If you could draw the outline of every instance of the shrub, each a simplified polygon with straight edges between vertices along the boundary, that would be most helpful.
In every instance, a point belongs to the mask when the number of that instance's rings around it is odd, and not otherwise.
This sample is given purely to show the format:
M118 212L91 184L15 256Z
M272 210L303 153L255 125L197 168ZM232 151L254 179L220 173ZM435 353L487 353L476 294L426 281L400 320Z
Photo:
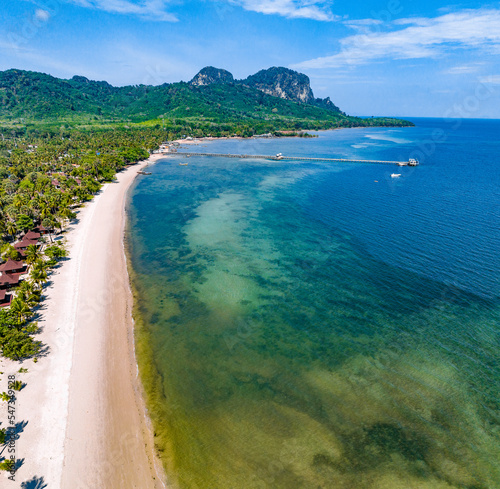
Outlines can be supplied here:
M41 344L39 341L35 341L30 335L30 331L26 331L26 328L4 326L0 328L0 348L3 356L13 360L18 360L35 356L39 353Z
M45 255L52 260L57 260L57 259L65 257L67 253L65 249L61 246L55 245L54 245L47 247L45 250Z
M15 464L14 460L6 459L5 459L1 462L0 463L0 470L9 471L9 472L15 469Z

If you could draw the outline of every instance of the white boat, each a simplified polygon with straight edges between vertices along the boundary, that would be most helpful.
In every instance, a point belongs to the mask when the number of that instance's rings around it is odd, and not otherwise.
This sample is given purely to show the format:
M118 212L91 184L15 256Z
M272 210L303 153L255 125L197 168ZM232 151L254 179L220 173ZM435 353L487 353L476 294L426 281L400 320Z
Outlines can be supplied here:
M392 173L391 176L393 178L397 178L401 176L401 174Z

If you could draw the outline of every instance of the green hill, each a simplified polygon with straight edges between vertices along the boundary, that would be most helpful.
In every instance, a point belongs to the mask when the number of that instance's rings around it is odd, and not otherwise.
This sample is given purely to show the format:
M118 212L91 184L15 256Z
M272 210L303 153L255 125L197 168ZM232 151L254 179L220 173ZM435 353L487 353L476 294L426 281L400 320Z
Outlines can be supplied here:
M243 83L217 83L202 85L181 82L156 86L143 85L115 87L106 82L91 81L81 76L76 76L69 80L60 79L41 73L13 69L0 73L0 122L7 123L19 122L28 123L63 121L77 123L95 121L104 123L127 121L137 123L163 118L168 120L179 119L219 124L224 123L247 123L253 125L265 122L270 127L277 129L313 129L348 126L383 125L412 125L407 122L394 119L364 119L348 117L332 104L315 104L295 101L272 95Z

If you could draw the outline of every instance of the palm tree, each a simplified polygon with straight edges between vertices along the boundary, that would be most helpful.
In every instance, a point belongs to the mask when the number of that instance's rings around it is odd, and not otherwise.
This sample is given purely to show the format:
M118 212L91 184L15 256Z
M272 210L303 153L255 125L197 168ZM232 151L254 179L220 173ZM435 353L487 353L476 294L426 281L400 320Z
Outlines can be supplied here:
M32 293L34 289L34 284L26 279L19 284L17 291L18 289L18 292L27 293Z
M47 281L47 273L45 269L35 268L33 268L30 275L32 279L39 289L41 288L43 284Z
M55 219L54 219L51 217L47 217L42 220L42 225L47 229L49 236L50 241L53 242L52 238L52 234L55 226Z
M14 221L8 220L5 225L7 233L13 237L17 234L17 227Z
M46 202L42 201L41 203L40 201L39 208L40 216L42 219L46 219L51 217L52 214L50 209Z
M46 270L51 267L50 266L47 262L43 260L41 256L33 263L32 267L34 269L42 271Z
M34 289L31 285L27 290L18 289L17 297L18 297L30 307L33 307L40 302L40 298L41 294L39 290ZM28 283L30 282L22 282L24 283Z
M31 310L27 304L19 297L15 297L12 301L10 307L10 311L18 317L19 323L23 323L33 314Z
M25 259L28 264L32 264L42 257L41 253L37 247L37 246L33 245L29 245L27 248L26 253L26 259Z

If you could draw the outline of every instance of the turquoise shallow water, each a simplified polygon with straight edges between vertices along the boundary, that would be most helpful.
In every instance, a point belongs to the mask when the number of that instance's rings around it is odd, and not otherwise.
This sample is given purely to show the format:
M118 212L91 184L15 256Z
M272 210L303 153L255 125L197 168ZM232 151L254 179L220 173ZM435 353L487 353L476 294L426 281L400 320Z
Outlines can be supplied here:
M466 121L461 124L419 119L414 129L357 129L318 133L318 139L219 141L195 147L197 151L260 154L320 155L377 159L405 159L415 154L423 163L417 169L364 165L341 165L189 157L187 166L179 166L179 158L160 162L151 168L153 175L139 179L130 198L128 242L136 293L139 361L161 454L173 484L182 488L500 488L499 373L499 299L500 189L498 121ZM395 170L402 174L397 180L389 176Z

